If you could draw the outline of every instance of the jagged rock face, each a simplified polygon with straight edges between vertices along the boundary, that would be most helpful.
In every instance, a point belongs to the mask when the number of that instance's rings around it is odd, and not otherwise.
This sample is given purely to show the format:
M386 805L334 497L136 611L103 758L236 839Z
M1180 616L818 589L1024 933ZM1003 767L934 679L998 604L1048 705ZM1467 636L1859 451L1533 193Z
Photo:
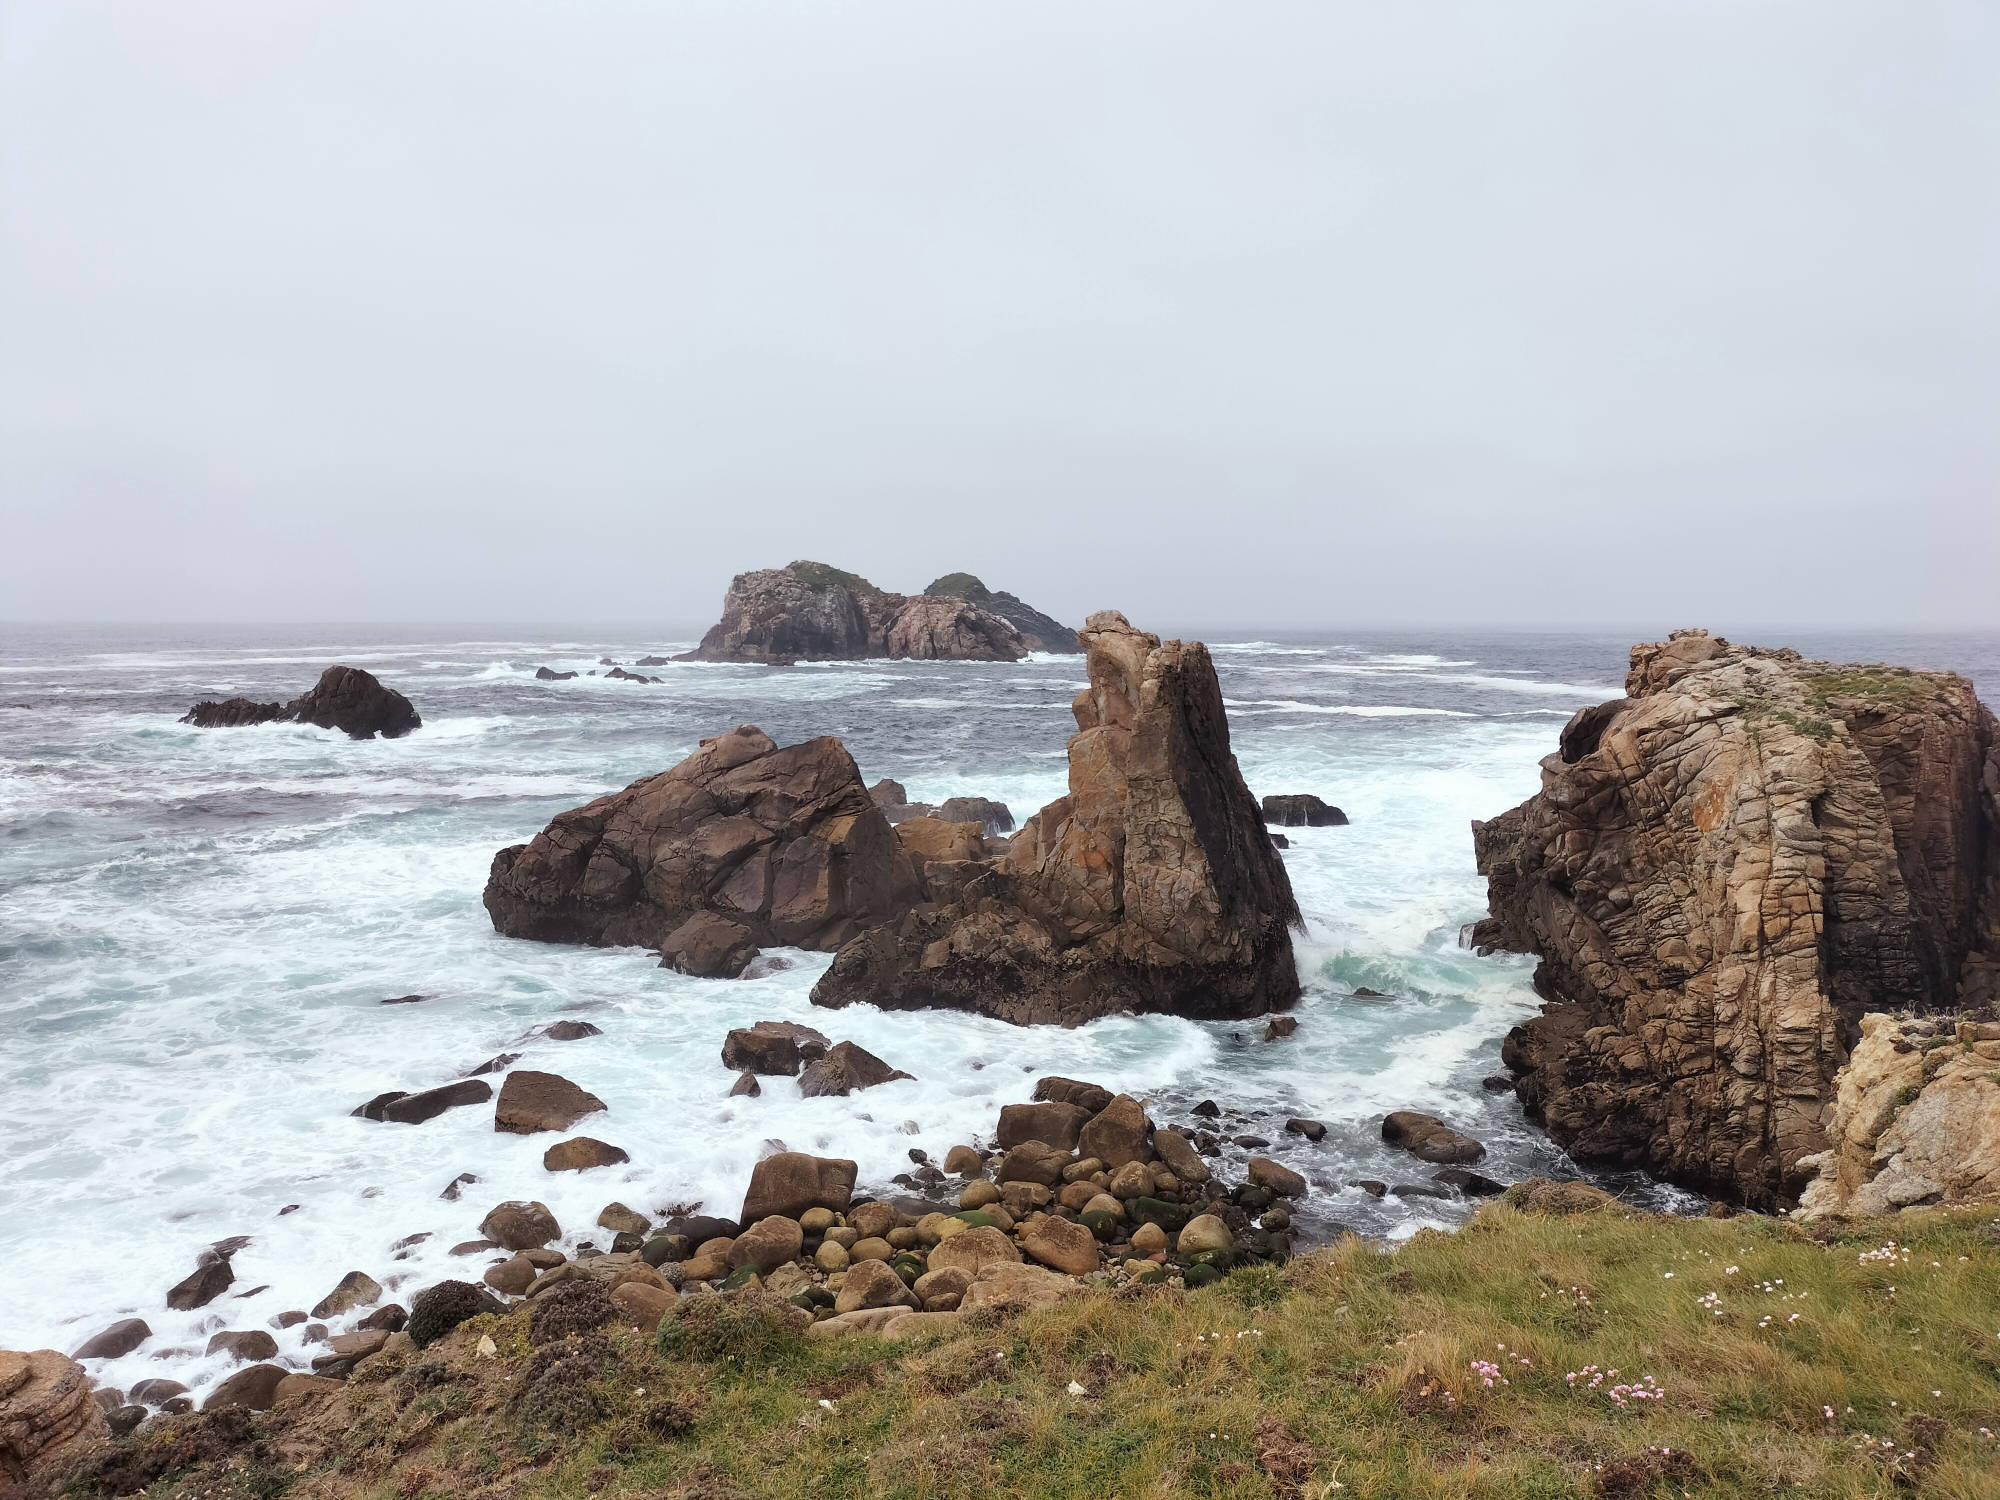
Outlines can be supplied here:
M926 595L951 597L964 600L1006 620L1019 632L1030 651L1075 654L1083 651L1077 632L1044 613L1029 606L1011 593L990 591L975 575L954 572L936 580L925 590Z
M1510 1034L1503 1053L1528 1108L1578 1159L1643 1166L1671 1180L1766 1209L1790 1203L1812 1173L1802 1160L1824 1150L1835 1076L1857 1036L1862 1010L1890 1006L1922 1012L1954 1003L1962 981L1980 982L2000 930L2000 733L1966 681L1951 674L1834 666L1787 651L1744 648L1700 632L1679 632L1667 642L1634 647L1626 697L1577 713L1542 766L1542 792L1473 832L1479 868L1488 878L1491 915L1473 933L1477 946L1536 953L1544 1014Z
M725 598L722 617L687 659L784 663L802 660L853 660L874 658L1013 661L1036 649L1001 610L946 592L911 597L884 591L858 575L803 559L781 568L746 572L733 579Z
M737 575L727 591L721 620L707 632L692 657L702 660L789 662L797 660L847 660L883 656L892 597L857 576L814 563L796 562L785 568L759 570Z
M1818 1172L1802 1193L1797 1214L1802 1218L1875 1216L1911 1206L1974 1201L2000 1195L2000 1035L2000 1023L1935 1021L1873 1013L1861 1018L1862 1038L1840 1075L1827 1130L1829 1149L1799 1163Z
M863 999L892 1009L940 1006L972 1010L1019 1023L1076 1023L1124 1010L1239 1018L1290 1004L1299 990L1288 929L1300 920L1288 879L1231 753L1220 691L1207 649L1198 643L1166 642L1134 629L1115 611L1093 615L1084 632L1090 683L1072 705L1080 731L1069 742L1070 793L1029 818L1002 861L977 871L952 900L933 900L844 947L813 992L814 1003L834 1007Z
M956 598L922 596L904 601L891 616L885 635L885 654L894 659L1013 661L1021 659L1029 650L1019 631L1005 619Z
M314 687L287 704L261 703L241 698L196 703L180 721L202 728L230 727L269 722L297 722L338 729L355 739L400 737L421 726L422 720L407 697L385 686L367 671L344 666L327 667Z
M91 1381L81 1365L53 1350L23 1352L0 1350L0 1482L8 1486L49 1473L72 1453L110 1437L104 1411L91 1396Z
M496 853L483 899L497 931L510 936L582 944L660 946L695 912L715 912L745 927L756 944L831 949L905 910L917 896L916 875L899 841L864 787L854 762L837 739L822 738L781 749L759 729L746 725L709 741L676 767L559 816L530 843Z

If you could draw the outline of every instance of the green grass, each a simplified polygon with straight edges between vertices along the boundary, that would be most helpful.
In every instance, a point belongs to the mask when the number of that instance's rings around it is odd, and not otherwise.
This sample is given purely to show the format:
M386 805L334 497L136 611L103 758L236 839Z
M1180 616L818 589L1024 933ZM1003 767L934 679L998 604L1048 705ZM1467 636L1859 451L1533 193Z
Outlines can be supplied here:
M1616 1495L1861 1497L1909 1493L1963 1500L2000 1494L2000 1405L2000 1208L1919 1210L1818 1241L1799 1226L1764 1218L1673 1220L1608 1213L1539 1218L1496 1203L1458 1233L1421 1232L1394 1253L1351 1238L1282 1268L1242 1271L1203 1291L1094 1292L1038 1314L892 1345L868 1338L775 1344L760 1329L737 1351L694 1340L664 1360L648 1337L620 1332L595 1389L607 1418L574 1438L521 1432L508 1389L526 1349L515 1320L478 1319L418 1359L446 1353L479 1380L485 1397L452 1409L432 1396L413 1442L408 1396L401 1419L372 1412L408 1383L394 1378L351 1388L341 1444L299 1473L300 1494L400 1497L464 1495L913 1500L998 1495L1095 1500L1110 1496L1374 1497L1378 1500ZM1657 1383L1663 1398L1619 1405L1566 1374L1593 1366ZM476 1361L467 1351L483 1330L500 1346L498 1358ZM1491 1361L1505 1382L1487 1387L1472 1362ZM1864 1262L1891 1236L1901 1248Z
M880 595L883 591L860 575L810 560L801 560L790 563L787 569L808 589L817 593L825 593L837 588L845 588L863 595Z
M1920 672L1905 668L1883 667L1852 667L1833 672L1808 674L1803 677L1809 703L1816 709L1826 712L1837 699L1863 697L1900 701L1910 701L1928 697L1941 686L1959 680L1953 673Z

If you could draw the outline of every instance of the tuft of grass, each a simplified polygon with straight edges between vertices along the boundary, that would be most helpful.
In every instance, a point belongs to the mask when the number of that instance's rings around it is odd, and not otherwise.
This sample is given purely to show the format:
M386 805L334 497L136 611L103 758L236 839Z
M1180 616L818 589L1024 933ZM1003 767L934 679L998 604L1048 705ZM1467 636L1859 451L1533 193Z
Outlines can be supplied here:
M1898 701L1909 701L1928 697L1941 686L1958 681L1956 674L1918 671L1900 667L1874 666L1844 668L1839 671L1807 674L1803 678L1809 703L1817 710L1827 711L1836 699L1862 697Z
M807 588L816 593L825 593L837 588L844 588L865 596L879 596L884 592L860 575L825 564L808 560L799 560L788 564L787 569Z

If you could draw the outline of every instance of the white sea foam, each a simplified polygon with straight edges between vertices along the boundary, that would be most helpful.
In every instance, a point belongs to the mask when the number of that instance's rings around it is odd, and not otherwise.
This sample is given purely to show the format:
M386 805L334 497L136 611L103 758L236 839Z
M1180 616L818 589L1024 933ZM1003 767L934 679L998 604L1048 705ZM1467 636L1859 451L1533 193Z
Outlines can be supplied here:
M1374 1123L1387 1108L1432 1108L1486 1140L1496 1176L1560 1164L1511 1100L1478 1089L1507 1027L1535 1006L1525 960L1477 959L1456 945L1457 929L1484 909L1466 826L1527 796L1554 738L1553 708L1484 717L1466 703L1489 686L1445 681L1457 658L1314 646L1216 645L1242 770L1255 793L1314 791L1347 810L1350 827L1288 830L1287 866L1305 916L1298 1035L1267 1046L1261 1026L1119 1016L1068 1033L946 1013L814 1010L808 995L828 956L790 952L785 970L736 983L687 979L633 950L586 950L497 938L478 901L493 851L536 833L554 813L672 764L704 737L749 719L784 742L839 733L869 778L893 775L923 802L965 793L1000 798L1020 820L1067 790L1064 708L1083 675L1075 655L1000 664L842 662L804 670L703 662L641 669L666 684L532 681L535 664L582 671L676 648L524 636L499 642L173 643L92 654L87 701L0 721L0 1017L13 1043L0 1054L0 1251L11 1269L0 1346L70 1348L118 1316L145 1316L156 1339L98 1374L113 1385L168 1372L203 1391L224 1373L220 1360L150 1358L315 1302L349 1269L369 1270L401 1301L440 1276L477 1274L485 1262L448 1254L502 1198L541 1198L578 1244L613 1198L649 1213L692 1202L731 1215L767 1141L854 1157L871 1187L975 1134L1047 1071L1087 1077L1146 1096L1163 1121L1212 1095L1315 1183L1307 1218L1395 1237L1463 1213L1457 1205L1372 1200L1345 1185L1356 1176L1423 1182L1429 1170L1386 1151ZM579 1081L610 1105L579 1128L630 1151L629 1166L576 1175L542 1170L547 1138L495 1134L490 1109L463 1108L417 1128L358 1121L348 1112L380 1090L430 1088L505 1050ZM426 716L407 739L359 742L296 724L203 733L172 722L202 683L274 696L299 691L327 661L365 658ZM758 1100L731 1099L718 1048L728 1027L768 1018L801 1020L857 1041L917 1077L846 1099L803 1100L780 1078ZM195 1314L166 1312L162 1294L213 1240L248 1233L231 1294ZM13 693L45 705L74 698L81 655L6 661ZM1342 665L1376 669L1403 702L1310 701ZM1617 665L1618 647L1530 678L1557 687ZM567 1015L592 1020L604 1036L551 1044L536 1029ZM1293 1113L1335 1125L1321 1147L1280 1133ZM437 1195L467 1170L483 1179L454 1204ZM286 1359L306 1357L297 1331L278 1334ZM417 1232L431 1235L396 1261L391 1246Z

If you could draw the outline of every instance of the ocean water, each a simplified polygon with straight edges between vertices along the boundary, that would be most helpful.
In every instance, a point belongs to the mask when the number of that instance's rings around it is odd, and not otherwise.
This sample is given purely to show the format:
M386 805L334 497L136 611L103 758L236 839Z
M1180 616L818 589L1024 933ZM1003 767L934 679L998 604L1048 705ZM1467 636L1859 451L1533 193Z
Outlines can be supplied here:
M1211 1097L1313 1183L1305 1225L1395 1238L1462 1219L1468 1204L1367 1196L1352 1179L1424 1184L1433 1170L1379 1142L1381 1114L1406 1106L1435 1112L1486 1142L1493 1177L1576 1171L1504 1095L1483 1091L1507 1028L1535 1010L1528 959L1472 956L1458 934L1485 910L1467 825L1527 797L1567 715L1621 690L1625 636L1212 637L1239 761L1254 792L1314 792L1346 809L1350 827L1291 830L1286 862L1306 918L1297 1035L1266 1044L1260 1024L1115 1017L1069 1033L943 1013L815 1012L807 997L828 956L781 952L752 979L710 982L673 974L639 951L551 947L496 937L478 900L491 856L566 808L676 763L706 735L750 721L782 742L838 734L870 780L892 775L923 801L964 793L1000 798L1021 818L1062 792L1080 657L1038 657L1022 663L680 664L643 669L666 682L535 681L537 666L587 671L692 644L628 633L484 627L47 630L0 627L0 1263L0 1347L71 1349L114 1318L144 1316L156 1338L99 1374L114 1385L164 1373L203 1390L228 1371L200 1353L210 1333L312 1306L350 1269L367 1270L401 1301L443 1275L478 1275L486 1259L450 1256L495 1201L544 1200L578 1245L606 1203L735 1214L753 1162L774 1145L857 1158L867 1187L981 1134L1045 1072L1089 1078L1145 1098L1164 1123ZM495 1134L489 1108L465 1108L412 1128L352 1117L376 1092L444 1084L503 1050L580 1082L610 1105L581 1128L629 1151L628 1167L550 1175L539 1159L553 1138ZM197 732L174 721L199 696L292 697L335 661L365 667L414 698L426 725L400 742L359 742L300 725ZM732 1099L718 1049L728 1028L767 1018L805 1020L916 1075L850 1098L804 1100L778 1079L757 1099ZM1958 667L2000 700L2000 642L1975 637L1791 639L1825 655ZM196 1313L167 1312L163 1296L211 1242L244 1234L231 1291ZM1612 1183L1660 1207L1695 1207L1687 1196L1627 1176ZM559 1018L588 1019L603 1035L559 1044L540 1033ZM1292 1114L1330 1125L1319 1146L1282 1132ZM283 1359L303 1364L313 1352L296 1329L278 1334ZM453 1203L439 1193L466 1171L481 1179Z

